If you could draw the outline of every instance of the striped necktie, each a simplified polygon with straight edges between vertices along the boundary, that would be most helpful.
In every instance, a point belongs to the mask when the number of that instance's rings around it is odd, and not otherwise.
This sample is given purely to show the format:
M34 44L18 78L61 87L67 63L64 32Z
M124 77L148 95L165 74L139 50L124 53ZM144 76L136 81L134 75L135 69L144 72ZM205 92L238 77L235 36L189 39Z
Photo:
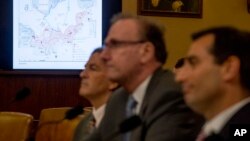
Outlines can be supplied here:
M94 132L92 131L95 130L96 126L95 128L96 121L94 116L92 115L94 114L92 114L89 121L88 126L88 132L90 133Z

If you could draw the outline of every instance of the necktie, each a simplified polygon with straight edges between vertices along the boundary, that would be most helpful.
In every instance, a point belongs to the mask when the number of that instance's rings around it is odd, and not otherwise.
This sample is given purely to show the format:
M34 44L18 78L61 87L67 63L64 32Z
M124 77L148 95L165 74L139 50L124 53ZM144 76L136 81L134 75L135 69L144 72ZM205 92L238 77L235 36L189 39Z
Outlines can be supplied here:
M93 115L92 114L90 121L89 122L89 126L88 124L89 128L88 126L89 130L89 133L92 133L95 128L95 125L96 121Z
M126 117L128 118L135 114L134 112L137 104L136 100L131 96L129 96L126 107ZM124 134L123 141L130 141L131 132L128 132Z
M137 104L136 100L131 96L128 98L126 109L126 116L127 118L135 114L134 112Z

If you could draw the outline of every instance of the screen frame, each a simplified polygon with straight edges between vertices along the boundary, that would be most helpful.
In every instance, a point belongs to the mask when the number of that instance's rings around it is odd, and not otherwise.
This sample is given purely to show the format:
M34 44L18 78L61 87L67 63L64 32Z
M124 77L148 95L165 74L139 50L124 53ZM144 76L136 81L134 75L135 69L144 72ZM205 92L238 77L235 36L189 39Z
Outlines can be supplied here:
M9 71L18 71L24 73L25 73L25 71L34 73L35 71L39 74L43 74L50 73L55 74L59 72L70 72L71 75L73 71L78 73L80 69L13 69L13 0L9 0L11 1L2 1L0 2L1 6L0 15L3 19L0 23L0 40L2 43L2 47L0 47L0 60L2 60L0 63L0 70ZM122 12L122 0L102 0L102 43L103 43L108 31L110 23L110 20L114 14Z

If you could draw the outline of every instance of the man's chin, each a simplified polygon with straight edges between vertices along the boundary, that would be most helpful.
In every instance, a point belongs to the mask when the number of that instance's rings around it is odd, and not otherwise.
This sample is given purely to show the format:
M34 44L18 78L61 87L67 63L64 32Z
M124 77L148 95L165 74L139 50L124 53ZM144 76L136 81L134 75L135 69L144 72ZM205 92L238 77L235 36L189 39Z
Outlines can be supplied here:
M87 89L83 87L79 90L79 95L85 97L87 94L88 96L88 91L86 91Z
M189 107L195 107L195 105L196 105L194 100L190 95L186 95L185 94L184 99L186 103Z
M119 79L120 78L116 75L114 74L116 73L110 73L107 75L108 79L110 79L112 81L117 82Z
M185 91L184 95L184 99L186 102L187 103L192 102L192 95L191 97L190 93L186 93Z
M203 111L202 112L203 108L202 109L203 105L200 103L202 102L196 101L193 99L185 99L185 101L189 108L190 108L197 113L202 113Z

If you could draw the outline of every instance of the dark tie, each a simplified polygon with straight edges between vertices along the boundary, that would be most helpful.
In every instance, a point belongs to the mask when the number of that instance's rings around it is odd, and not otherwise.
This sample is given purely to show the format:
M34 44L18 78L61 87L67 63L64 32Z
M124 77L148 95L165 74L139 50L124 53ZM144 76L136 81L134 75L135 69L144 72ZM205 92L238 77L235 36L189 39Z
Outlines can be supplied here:
M89 126L88 128L89 130L88 129L89 133L92 133L95 128L96 121L93 115L90 117L90 120L88 126Z
M129 96L126 107L126 117L128 118L135 114L135 112L134 114L135 110L137 103L135 99L131 96ZM130 141L131 132L128 132L124 134L123 141Z

